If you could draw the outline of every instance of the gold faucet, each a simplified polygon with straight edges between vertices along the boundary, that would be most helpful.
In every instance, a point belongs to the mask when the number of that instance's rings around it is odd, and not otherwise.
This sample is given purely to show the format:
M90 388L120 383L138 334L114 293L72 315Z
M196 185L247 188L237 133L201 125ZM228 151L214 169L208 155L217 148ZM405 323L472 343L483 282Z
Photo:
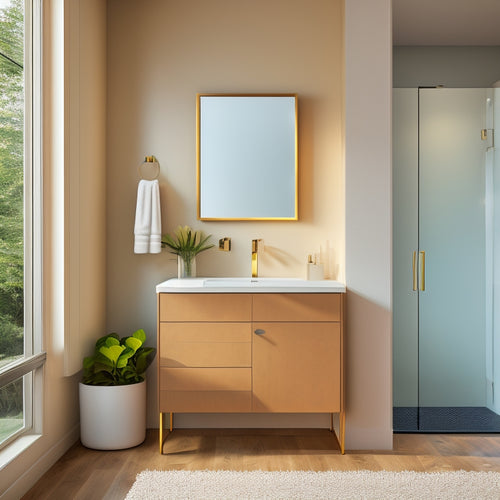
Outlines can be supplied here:
M258 257L259 243L263 242L262 241L261 239L255 239L253 240L252 241L252 258L251 265L252 273L252 277L258 277Z

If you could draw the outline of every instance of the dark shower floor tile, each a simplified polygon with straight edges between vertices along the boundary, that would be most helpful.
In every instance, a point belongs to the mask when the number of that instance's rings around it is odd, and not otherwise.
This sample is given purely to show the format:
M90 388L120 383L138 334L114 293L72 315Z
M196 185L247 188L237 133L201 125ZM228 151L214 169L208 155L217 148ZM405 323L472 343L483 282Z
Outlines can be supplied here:
M500 432L500 416L485 407L393 407L393 426L394 432L425 432L448 433L483 433Z

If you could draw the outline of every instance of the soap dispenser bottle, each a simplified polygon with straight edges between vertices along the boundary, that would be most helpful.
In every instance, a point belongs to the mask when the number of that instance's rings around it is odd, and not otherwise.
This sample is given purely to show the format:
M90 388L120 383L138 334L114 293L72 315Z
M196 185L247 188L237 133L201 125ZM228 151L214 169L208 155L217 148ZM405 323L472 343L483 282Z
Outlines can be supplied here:
M307 270L307 280L311 280L315 281L324 279L324 273L322 264L318 264L316 260L316 255L313 263L312 255L308 255Z
M310 274L311 276L311 269L313 265L312 256L313 255L308 255L306 269L306 279L309 280L311 279Z

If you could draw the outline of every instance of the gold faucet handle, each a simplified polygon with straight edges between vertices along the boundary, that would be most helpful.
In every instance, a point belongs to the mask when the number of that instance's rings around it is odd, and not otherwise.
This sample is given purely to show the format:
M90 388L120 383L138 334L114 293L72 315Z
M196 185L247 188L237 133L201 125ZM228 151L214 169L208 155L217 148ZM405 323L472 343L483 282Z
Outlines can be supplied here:
M223 251L227 251L227 252L231 251L231 238L227 237L223 237L225 238L219 239L219 250Z
M253 239L252 242L252 253L256 253L260 251L258 250L261 250L263 245L263 240L261 239Z

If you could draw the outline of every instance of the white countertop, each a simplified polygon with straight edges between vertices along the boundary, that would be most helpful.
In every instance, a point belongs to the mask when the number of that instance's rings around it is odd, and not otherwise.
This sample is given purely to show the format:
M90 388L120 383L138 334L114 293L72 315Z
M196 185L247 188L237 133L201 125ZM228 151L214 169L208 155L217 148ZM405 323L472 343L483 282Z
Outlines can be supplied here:
M161 283L156 286L156 293L344 293L346 289L345 285L337 281L330 280L312 281L295 278L255 278L243 277L231 278L197 277L198 278L170 279Z

